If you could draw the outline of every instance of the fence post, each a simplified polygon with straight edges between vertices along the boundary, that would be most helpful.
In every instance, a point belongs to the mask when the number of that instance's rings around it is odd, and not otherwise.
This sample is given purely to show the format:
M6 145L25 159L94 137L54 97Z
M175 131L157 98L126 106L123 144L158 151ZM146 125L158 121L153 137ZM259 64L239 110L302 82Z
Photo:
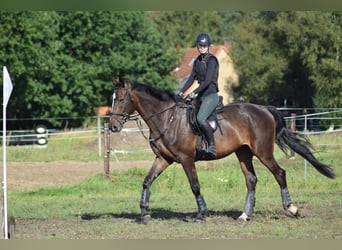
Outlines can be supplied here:
M4 239L5 237L5 233L4 228L5 224L3 223L5 223L4 218L4 208L3 191L2 186L0 186L0 192L1 190L0 195L0 239Z
M109 127L108 123L105 123L104 126L104 176L105 178L109 178L110 169L109 165L110 157L110 140L109 131Z
M304 134L306 135L308 131L307 126L307 117L308 117L306 109L304 109L305 117L304 130ZM304 179L306 185L307 179L307 161L308 160L304 159Z
M291 130L292 132L296 132L296 115L295 113L291 113ZM295 158L295 153L292 149L290 152L290 158L293 159Z
M100 126L101 119L99 114L97 117L97 122L98 138L98 143L99 157L100 157L102 153L101 150L101 124Z

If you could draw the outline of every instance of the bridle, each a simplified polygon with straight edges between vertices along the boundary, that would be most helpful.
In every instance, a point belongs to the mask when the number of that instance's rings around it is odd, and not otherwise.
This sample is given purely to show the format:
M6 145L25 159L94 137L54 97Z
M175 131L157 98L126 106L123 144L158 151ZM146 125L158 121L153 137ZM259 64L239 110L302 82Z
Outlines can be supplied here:
M141 120L142 118L140 114L133 114L133 115L122 113L111 112L110 115L109 113L110 117L113 115L122 116L125 118L121 120L117 119L114 119L121 124L119 125L123 127L123 125L129 121L136 121L139 130L145 139L151 142L155 141L161 138L164 134L167 129L167 128L162 132L159 131L160 135L156 138L152 139L150 139L144 134L143 129L144 129ZM146 121L157 115L165 112L177 106L177 103L173 105L156 113L151 114L147 117L142 119ZM173 119L173 112L169 120L171 122Z
M117 119L114 119L122 126L126 123L131 120L137 120L139 115L140 114L134 114L134 115L126 113L122 113L110 112L109 114L110 118L115 115L125 117L121 120ZM113 93L112 110L113 110L115 98L115 92ZM124 88L120 88L125 91L125 95L127 95L128 91L128 90Z
M110 117L114 115L121 116L125 118L121 120L117 119L114 120L118 120L116 121L119 122L121 126L122 126L129 121L134 120L138 120L140 115L138 114L130 114L120 113L113 112L109 113L109 115Z
M123 117L124 118L120 120L118 119L114 119L121 125L119 126L123 127L123 125L129 121L136 121L138 127L140 131L145 139L151 142L155 141L159 139L164 135L165 131L159 132L160 135L156 138L152 139L150 139L144 134L143 130L143 126L141 120L141 118L145 121L147 121L159 114L161 114L179 105L176 101L176 103L160 111L151 114L146 117L140 117L142 116L139 114L135 114L121 113L113 112L109 113L110 117L114 115ZM170 123L173 119L173 111L169 119ZM113 101L112 108L114 107L115 93L113 95ZM123 88L127 93L129 91L128 90Z

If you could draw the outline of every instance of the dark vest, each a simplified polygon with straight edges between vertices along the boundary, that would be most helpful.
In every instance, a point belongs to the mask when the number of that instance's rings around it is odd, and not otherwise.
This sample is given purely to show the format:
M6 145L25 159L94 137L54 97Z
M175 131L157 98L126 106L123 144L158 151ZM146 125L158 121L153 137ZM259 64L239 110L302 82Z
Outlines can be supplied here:
M212 54L211 53L207 53L203 58L202 55L199 55L195 61L195 70L197 75L197 79L199 82L203 82L205 80L207 69L207 63L209 59L209 58L214 57L216 61L217 61L216 57ZM211 82L217 84L218 71L215 75L214 73L214 77Z

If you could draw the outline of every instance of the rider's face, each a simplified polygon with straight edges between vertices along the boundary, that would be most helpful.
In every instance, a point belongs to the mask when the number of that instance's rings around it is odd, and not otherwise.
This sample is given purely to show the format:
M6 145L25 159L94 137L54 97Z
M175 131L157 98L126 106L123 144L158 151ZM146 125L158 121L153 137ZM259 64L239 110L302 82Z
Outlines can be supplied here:
M209 48L209 46L207 45L198 45L197 48L199 52L199 53L204 54L208 52Z

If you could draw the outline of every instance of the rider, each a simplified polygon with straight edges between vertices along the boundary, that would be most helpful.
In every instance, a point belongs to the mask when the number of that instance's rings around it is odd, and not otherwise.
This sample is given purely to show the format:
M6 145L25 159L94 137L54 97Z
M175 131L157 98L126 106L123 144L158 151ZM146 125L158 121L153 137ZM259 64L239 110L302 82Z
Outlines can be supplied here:
M198 110L197 118L200 128L204 135L207 142L208 142L207 153L212 156L216 156L216 149L213 131L207 120L208 118L215 109L219 102L218 87L218 80L219 64L217 58L211 53L209 48L212 41L208 33L200 33L197 37L195 41L198 51L201 54L194 60L192 72L188 79L178 94L183 97L183 93L193 84L194 80L198 80L199 86L185 98L195 99L199 99L200 103L199 112Z

